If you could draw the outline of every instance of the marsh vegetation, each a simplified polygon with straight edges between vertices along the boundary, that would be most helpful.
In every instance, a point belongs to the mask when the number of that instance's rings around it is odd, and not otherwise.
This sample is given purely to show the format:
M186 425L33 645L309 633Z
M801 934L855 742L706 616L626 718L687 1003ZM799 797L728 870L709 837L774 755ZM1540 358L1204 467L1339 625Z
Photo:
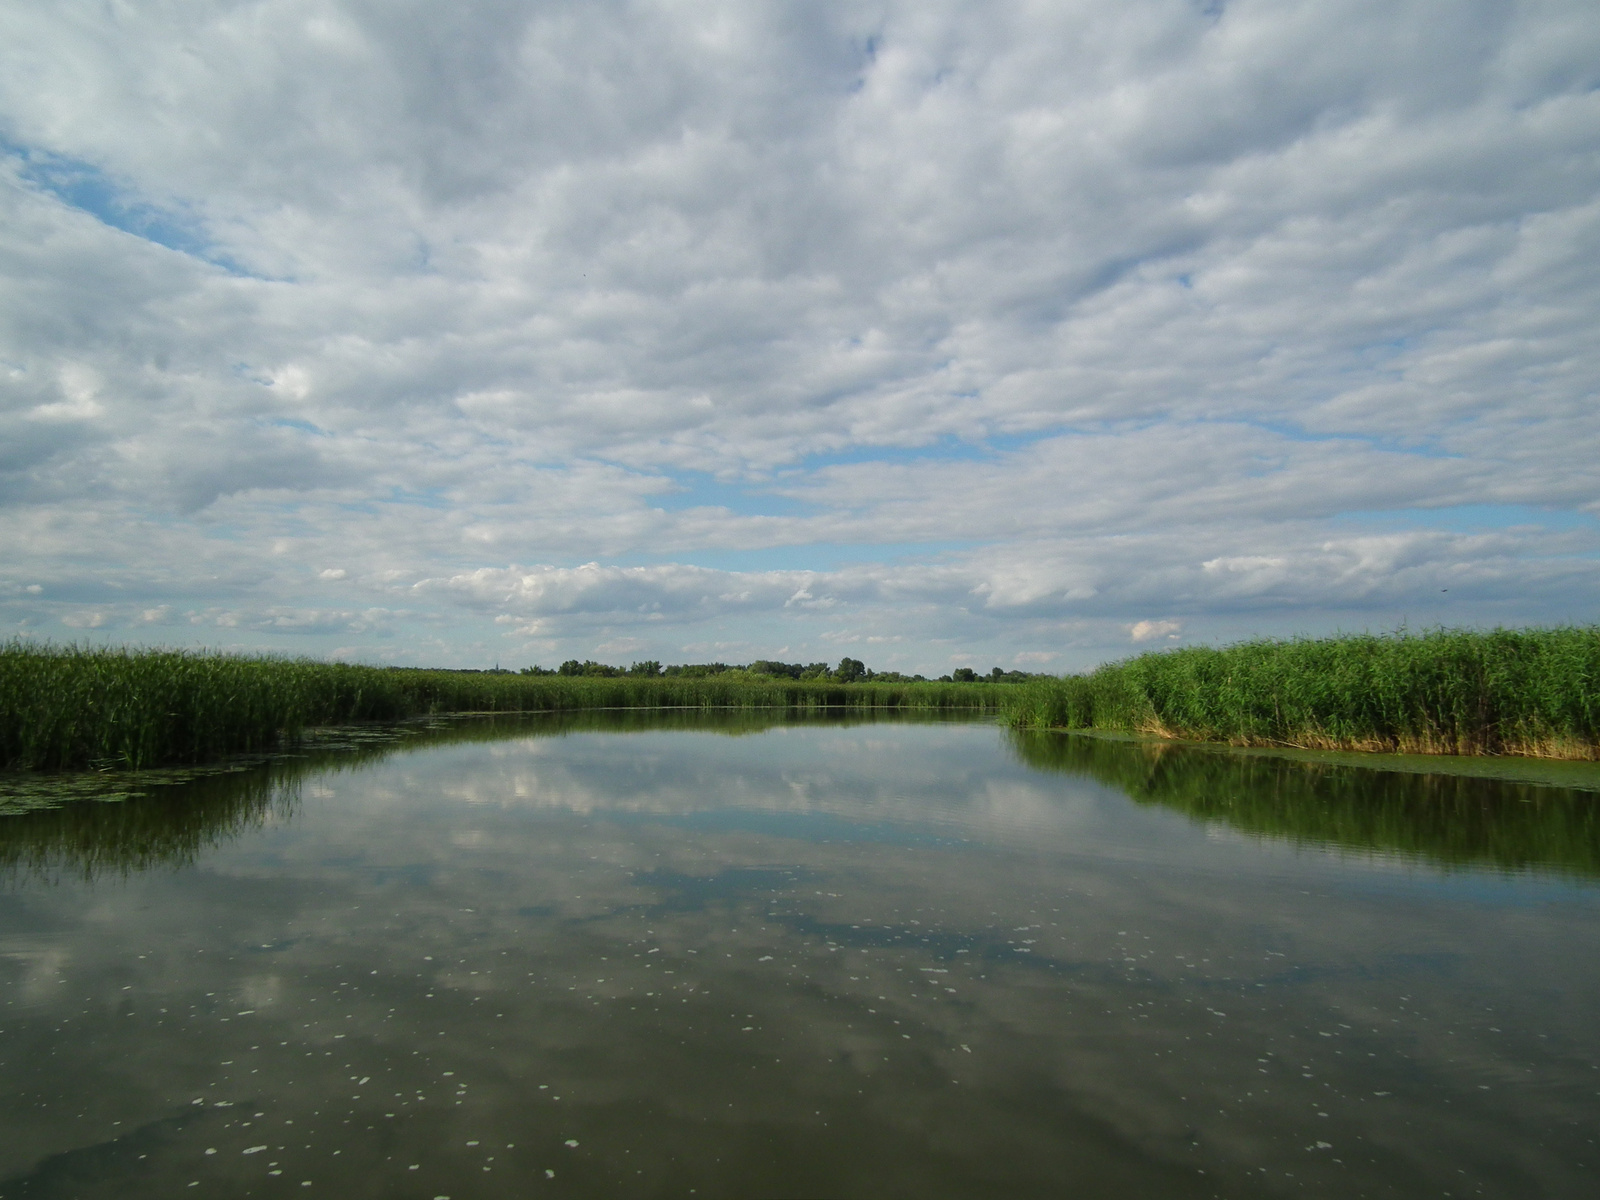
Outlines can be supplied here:
M857 660L846 659L842 678L827 675L799 678L728 667L713 672L637 670L543 672L461 671L379 667L197 651L41 646L15 641L0 647L0 768L11 770L137 770L171 764L204 762L276 748L310 728L462 712L544 712L602 709L940 710L993 708L1000 690L988 684L869 677Z
M1018 728L1103 729L1234 744L1452 755L1515 755L1592 760L1600 757L1600 626L1482 632L1438 630L1421 634L1248 642L1224 648L1188 648L1142 655L1078 676L1034 681L1002 694L1003 720Z

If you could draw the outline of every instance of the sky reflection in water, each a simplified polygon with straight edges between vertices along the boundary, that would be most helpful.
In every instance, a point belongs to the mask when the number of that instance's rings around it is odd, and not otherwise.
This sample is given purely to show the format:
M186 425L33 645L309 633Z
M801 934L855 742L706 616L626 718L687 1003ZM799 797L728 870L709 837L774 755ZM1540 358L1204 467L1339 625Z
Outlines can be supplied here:
M696 722L625 717L609 732L600 720L456 725L377 751L270 767L136 800L6 817L0 835L9 884L0 899L0 1196L493 1196L1584 1195L1597 1166L1600 947L1591 793L1379 773L1071 738L1016 739L987 724Z

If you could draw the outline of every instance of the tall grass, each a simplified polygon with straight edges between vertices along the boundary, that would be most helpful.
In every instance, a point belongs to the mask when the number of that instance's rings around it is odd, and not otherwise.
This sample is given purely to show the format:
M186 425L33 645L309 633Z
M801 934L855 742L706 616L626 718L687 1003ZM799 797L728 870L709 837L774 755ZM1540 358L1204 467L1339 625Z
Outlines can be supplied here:
M1189 648L1138 656L1083 675L1032 682L1002 694L1002 719L1017 728L1109 729L1236 744L1419 753L1524 755L1572 759L1600 759L1600 626L1489 632L1438 630L1420 634L1249 642L1225 648Z
M34 770L79 768L132 769L204 761L267 749L309 727L453 712L536 712L608 708L953 709L994 707L997 688L974 684L918 683L843 683L772 679L523 676L373 667L215 653L43 646L13 641L0 646L0 768Z

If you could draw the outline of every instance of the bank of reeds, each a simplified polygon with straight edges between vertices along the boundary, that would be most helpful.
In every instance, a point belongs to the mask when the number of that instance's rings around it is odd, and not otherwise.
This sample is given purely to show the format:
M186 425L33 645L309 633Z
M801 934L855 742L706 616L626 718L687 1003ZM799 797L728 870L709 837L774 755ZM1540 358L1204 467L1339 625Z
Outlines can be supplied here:
M994 707L998 689L980 684L837 682L766 679L535 676L387 668L207 652L63 647L13 641L0 646L0 768L13 770L130 769L207 761L269 749L311 727L397 719L433 713L486 712L545 712L603 708L942 709Z
M1031 682L1002 693L1002 720L1018 728L1103 729L1230 744L1433 754L1491 754L1591 760L1600 758L1600 626L1482 632L1442 630L1413 634L1249 642L1223 648L1188 648L1142 655L1082 675Z

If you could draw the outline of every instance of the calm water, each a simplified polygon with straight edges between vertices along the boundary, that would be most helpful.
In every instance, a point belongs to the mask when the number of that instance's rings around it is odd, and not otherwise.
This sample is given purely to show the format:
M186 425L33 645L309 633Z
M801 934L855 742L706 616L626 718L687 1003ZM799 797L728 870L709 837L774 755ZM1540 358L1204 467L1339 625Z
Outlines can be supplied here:
M285 763L130 800L0 817L0 1197L1046 1196L1593 1196L1600 1163L1600 843L1593 791L1347 768L1073 737L1016 738L986 723L649 724L636 716L623 728L530 722L450 726L393 747Z

